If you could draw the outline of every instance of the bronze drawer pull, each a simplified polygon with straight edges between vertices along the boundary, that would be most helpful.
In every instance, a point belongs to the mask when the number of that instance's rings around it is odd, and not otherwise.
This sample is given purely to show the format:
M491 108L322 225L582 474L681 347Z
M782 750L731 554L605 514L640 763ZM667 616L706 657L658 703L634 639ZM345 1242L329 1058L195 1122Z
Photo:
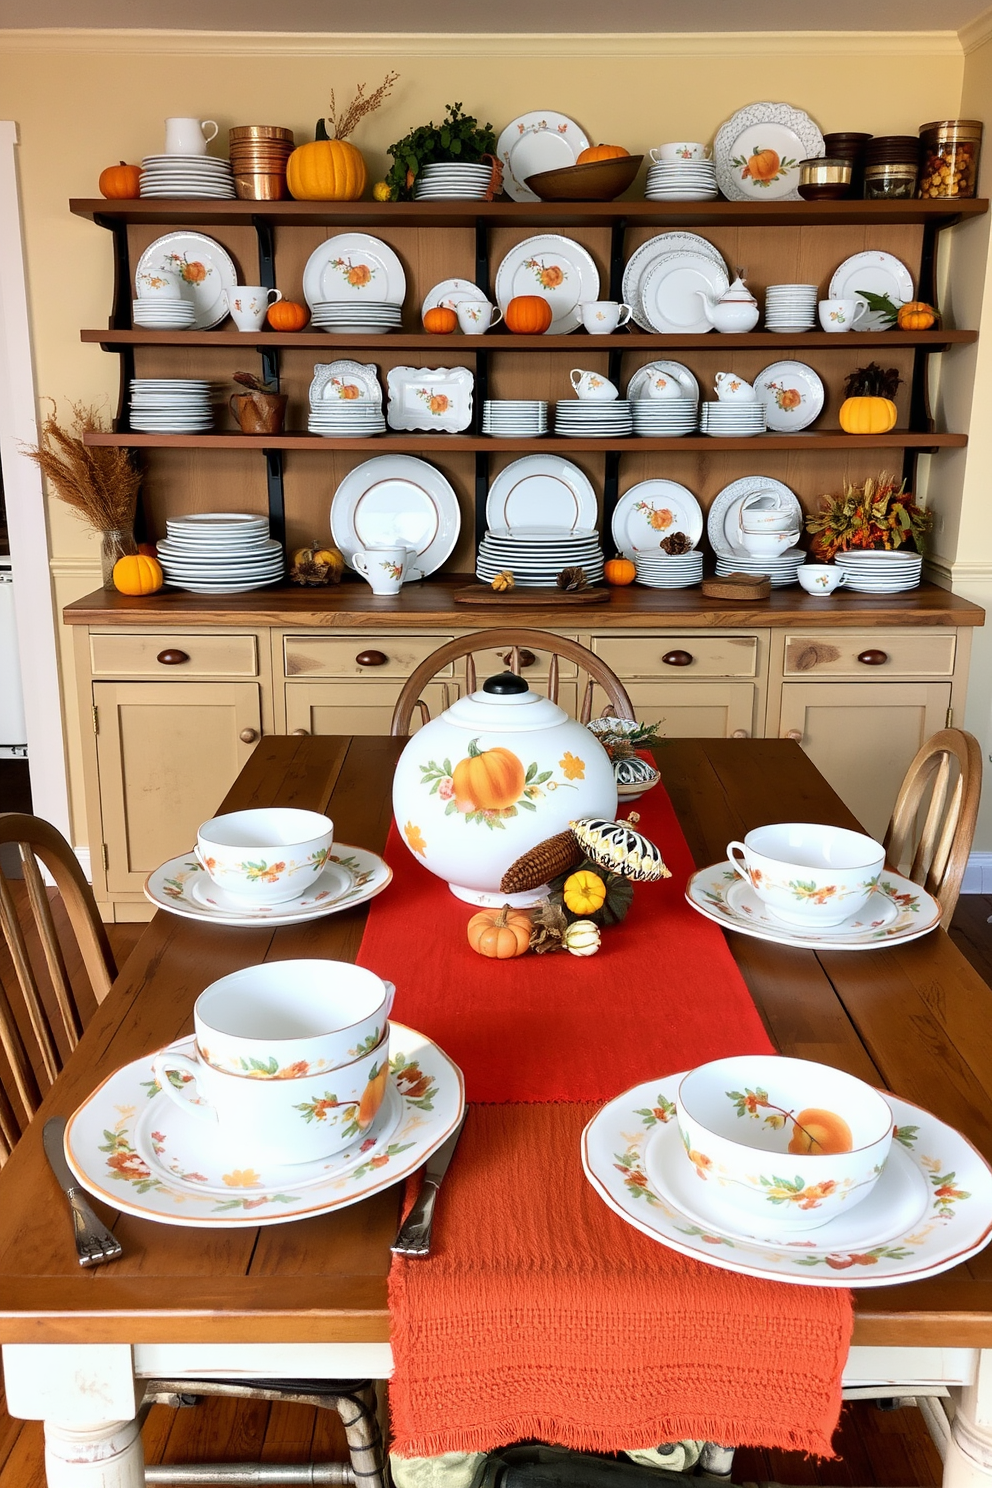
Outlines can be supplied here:
M797 729L791 729L786 732L785 738L791 741L801 744L803 736L802 731Z
M177 665L189 661L189 655L183 651L178 649L166 649L158 653L156 660L161 664L166 665Z
M302 726L291 731L292 736L308 736L310 731Z
M247 727L240 731L239 738L243 743L248 744L256 742L259 737L258 731L253 728Z
M361 652L356 656L355 661L359 666L368 667L382 666L388 663L388 657L380 651L376 650L370 650Z
M673 650L663 655L661 659L664 664L677 667L683 667L691 665L694 659L691 653L684 650Z
M534 665L537 659L536 655L530 650L526 648L518 648L518 663L521 669ZM512 667L513 650L511 650L501 656L502 660L507 667Z
M869 649L864 651L857 656L857 660L861 663L870 666L879 666L888 662L888 655L885 651L878 649Z
M744 729L737 729L732 732L731 737L735 739L745 739L749 737L748 731Z

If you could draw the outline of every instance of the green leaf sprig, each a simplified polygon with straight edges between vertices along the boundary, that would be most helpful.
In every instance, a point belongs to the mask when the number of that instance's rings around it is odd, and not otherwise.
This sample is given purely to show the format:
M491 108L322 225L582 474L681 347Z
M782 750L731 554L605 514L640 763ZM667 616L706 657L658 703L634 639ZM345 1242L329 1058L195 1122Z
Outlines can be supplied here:
M393 158L393 165L385 177L393 200L411 200L415 181L425 165L440 162L479 164L484 154L496 154L496 136L492 124L480 125L476 118L463 112L461 102L446 105L446 114L439 125L431 122L413 129L400 140L388 147L388 152Z

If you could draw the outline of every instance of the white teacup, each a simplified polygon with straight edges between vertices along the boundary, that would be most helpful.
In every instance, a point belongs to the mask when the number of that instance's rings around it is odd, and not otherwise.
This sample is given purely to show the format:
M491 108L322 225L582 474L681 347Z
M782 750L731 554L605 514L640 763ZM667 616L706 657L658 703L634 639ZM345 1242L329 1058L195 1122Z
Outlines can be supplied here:
M176 301L181 298L179 277L165 270L148 270L137 275L135 281L138 298L144 300L171 300Z
M711 153L710 147L700 142L677 141L663 144L649 151L650 158L653 163L665 162L699 160L708 159Z
M351 561L353 567L370 585L375 595L395 595L399 593L404 581L424 577L413 565L414 553L405 547L397 545L383 546L369 546L353 553Z
M785 531L793 527L796 519L794 510L782 505L777 492L759 493L747 499L742 506L739 520L741 532Z
M776 917L790 925L817 929L837 925L864 909L884 866L885 854L882 844L861 833L822 824L786 823L766 826L748 832L743 842L734 840L727 844L727 855L735 869ZM743 854L743 867L736 856Z
M340 1151L372 1123L384 1099L388 1077L389 1028L378 1045L355 1060L334 1070L297 1078L260 1080L218 1070L198 1056L193 1059L179 1051L165 1051L152 1061L152 1071L164 1094L185 1112L221 1129L233 1168L249 1168L257 1162L297 1163L318 1160Z
M798 528L779 530L767 529L757 532L752 532L745 529L741 536L741 545L755 557L771 557L776 556L794 546L798 540L799 534Z
M463 334L472 335L479 335L483 334L502 320L502 312L487 301L466 301L457 302L455 308L459 326Z
M240 332L258 332L264 324L269 307L283 298L282 293L276 289L268 289L263 286L238 286L232 289L226 289L221 292L221 297Z
M253 906L271 905L293 900L312 888L323 871L333 844L333 821L316 812L294 808L267 807L236 812L216 817L200 825L194 855L218 887Z
M573 387L579 399L589 401L611 401L618 398L618 388L600 373L578 369L572 369L569 375Z
M755 388L733 372L717 372L714 381L714 390L720 402L754 402L756 398Z
M207 154L207 146L216 136L218 132L217 122L210 120L201 121L195 118L172 117L166 119L165 153L190 156ZM212 132L204 133L209 126Z
M683 398L685 394L683 387L672 375L656 372L647 385L648 398L662 400Z
M836 589L846 584L847 576L844 571L833 565L806 563L798 569L798 581L806 592L815 596L829 595Z
M579 307L586 332L593 334L608 334L626 325L630 319L632 312L629 306L620 302L599 301L582 303Z
M201 993L194 1006L194 1024L198 1056L217 1070L255 1080L287 1080L334 1071L376 1048L383 1037L396 988L370 971L350 963L327 960L269 961L237 971L214 982Z
M867 312L869 307L866 301L859 296L851 298L831 299L818 301L818 314L821 326L824 331L833 333L846 332L857 328L857 324Z

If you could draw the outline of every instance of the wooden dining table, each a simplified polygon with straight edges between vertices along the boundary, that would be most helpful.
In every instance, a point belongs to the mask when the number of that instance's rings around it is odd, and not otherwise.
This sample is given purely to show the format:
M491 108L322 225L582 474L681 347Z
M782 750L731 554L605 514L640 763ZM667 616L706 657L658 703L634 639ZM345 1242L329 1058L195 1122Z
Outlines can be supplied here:
M45 1421L51 1488L141 1488L141 1439L133 1422L145 1379L202 1376L388 1380L392 1366L386 1280L403 1185L336 1212L272 1227L191 1231L98 1208L123 1245L123 1259L90 1271L77 1265L65 1201L46 1165L41 1137L45 1119L72 1112L111 1071L192 1031L192 1005L206 984L245 965L297 956L355 960L368 911L360 906L304 924L278 928L225 928L159 912L148 926L0 1177L0 1328L8 1407L14 1416ZM796 949L730 933L729 944L774 1044L783 1053L828 1063L931 1109L992 1159L992 992L940 929L912 943L856 953ZM843 1380L848 1392L929 1399L928 1417L944 1455L947 1488L992 1488L992 1248L939 1276L902 1286L855 1291L855 1332ZM798 746L786 740L667 740L655 750L658 766L697 865L720 861L728 841L769 820L815 820L857 829L858 823ZM391 820L391 778L403 741L388 737L263 737L220 809L281 805L328 811L338 840L382 852ZM955 1407L950 1425L938 1398L950 1394Z

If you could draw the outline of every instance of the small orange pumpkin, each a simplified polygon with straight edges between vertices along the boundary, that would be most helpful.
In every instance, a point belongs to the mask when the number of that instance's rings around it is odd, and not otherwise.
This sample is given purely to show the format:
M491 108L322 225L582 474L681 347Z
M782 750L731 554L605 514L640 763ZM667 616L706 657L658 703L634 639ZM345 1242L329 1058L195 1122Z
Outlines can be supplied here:
M140 197L140 188L141 168L122 161L118 165L105 168L99 176L98 185L101 194L108 199L131 199Z
M113 584L118 591L129 596L142 596L154 593L162 588L164 581L163 571L157 559L141 553L126 555L117 560L113 570Z
M467 930L469 945L478 953L490 959L513 959L525 953L529 947L532 925L530 914L525 910L512 909L507 903L499 911L485 910L473 915L468 924Z
M925 302L911 301L901 306L898 311L897 318L897 323L900 329L908 331L926 330L931 328L937 320L937 313L934 308Z
M614 586L625 586L631 584L637 576L636 566L632 561L624 557L616 557L606 562L604 566L604 574L608 583Z
M267 312L267 320L272 329L281 332L298 332L306 326L310 318L308 309L300 303L283 299L270 306Z
M626 148L617 145L600 144L586 148L580 152L575 163L579 165L600 161L628 157L630 153Z
M432 334L451 334L458 324L456 312L447 306L439 305L427 310L423 316L423 324L426 331Z
M513 297L508 304L505 313L505 323L510 331L517 334L544 334L552 323L553 315L550 304L542 296L526 295Z

